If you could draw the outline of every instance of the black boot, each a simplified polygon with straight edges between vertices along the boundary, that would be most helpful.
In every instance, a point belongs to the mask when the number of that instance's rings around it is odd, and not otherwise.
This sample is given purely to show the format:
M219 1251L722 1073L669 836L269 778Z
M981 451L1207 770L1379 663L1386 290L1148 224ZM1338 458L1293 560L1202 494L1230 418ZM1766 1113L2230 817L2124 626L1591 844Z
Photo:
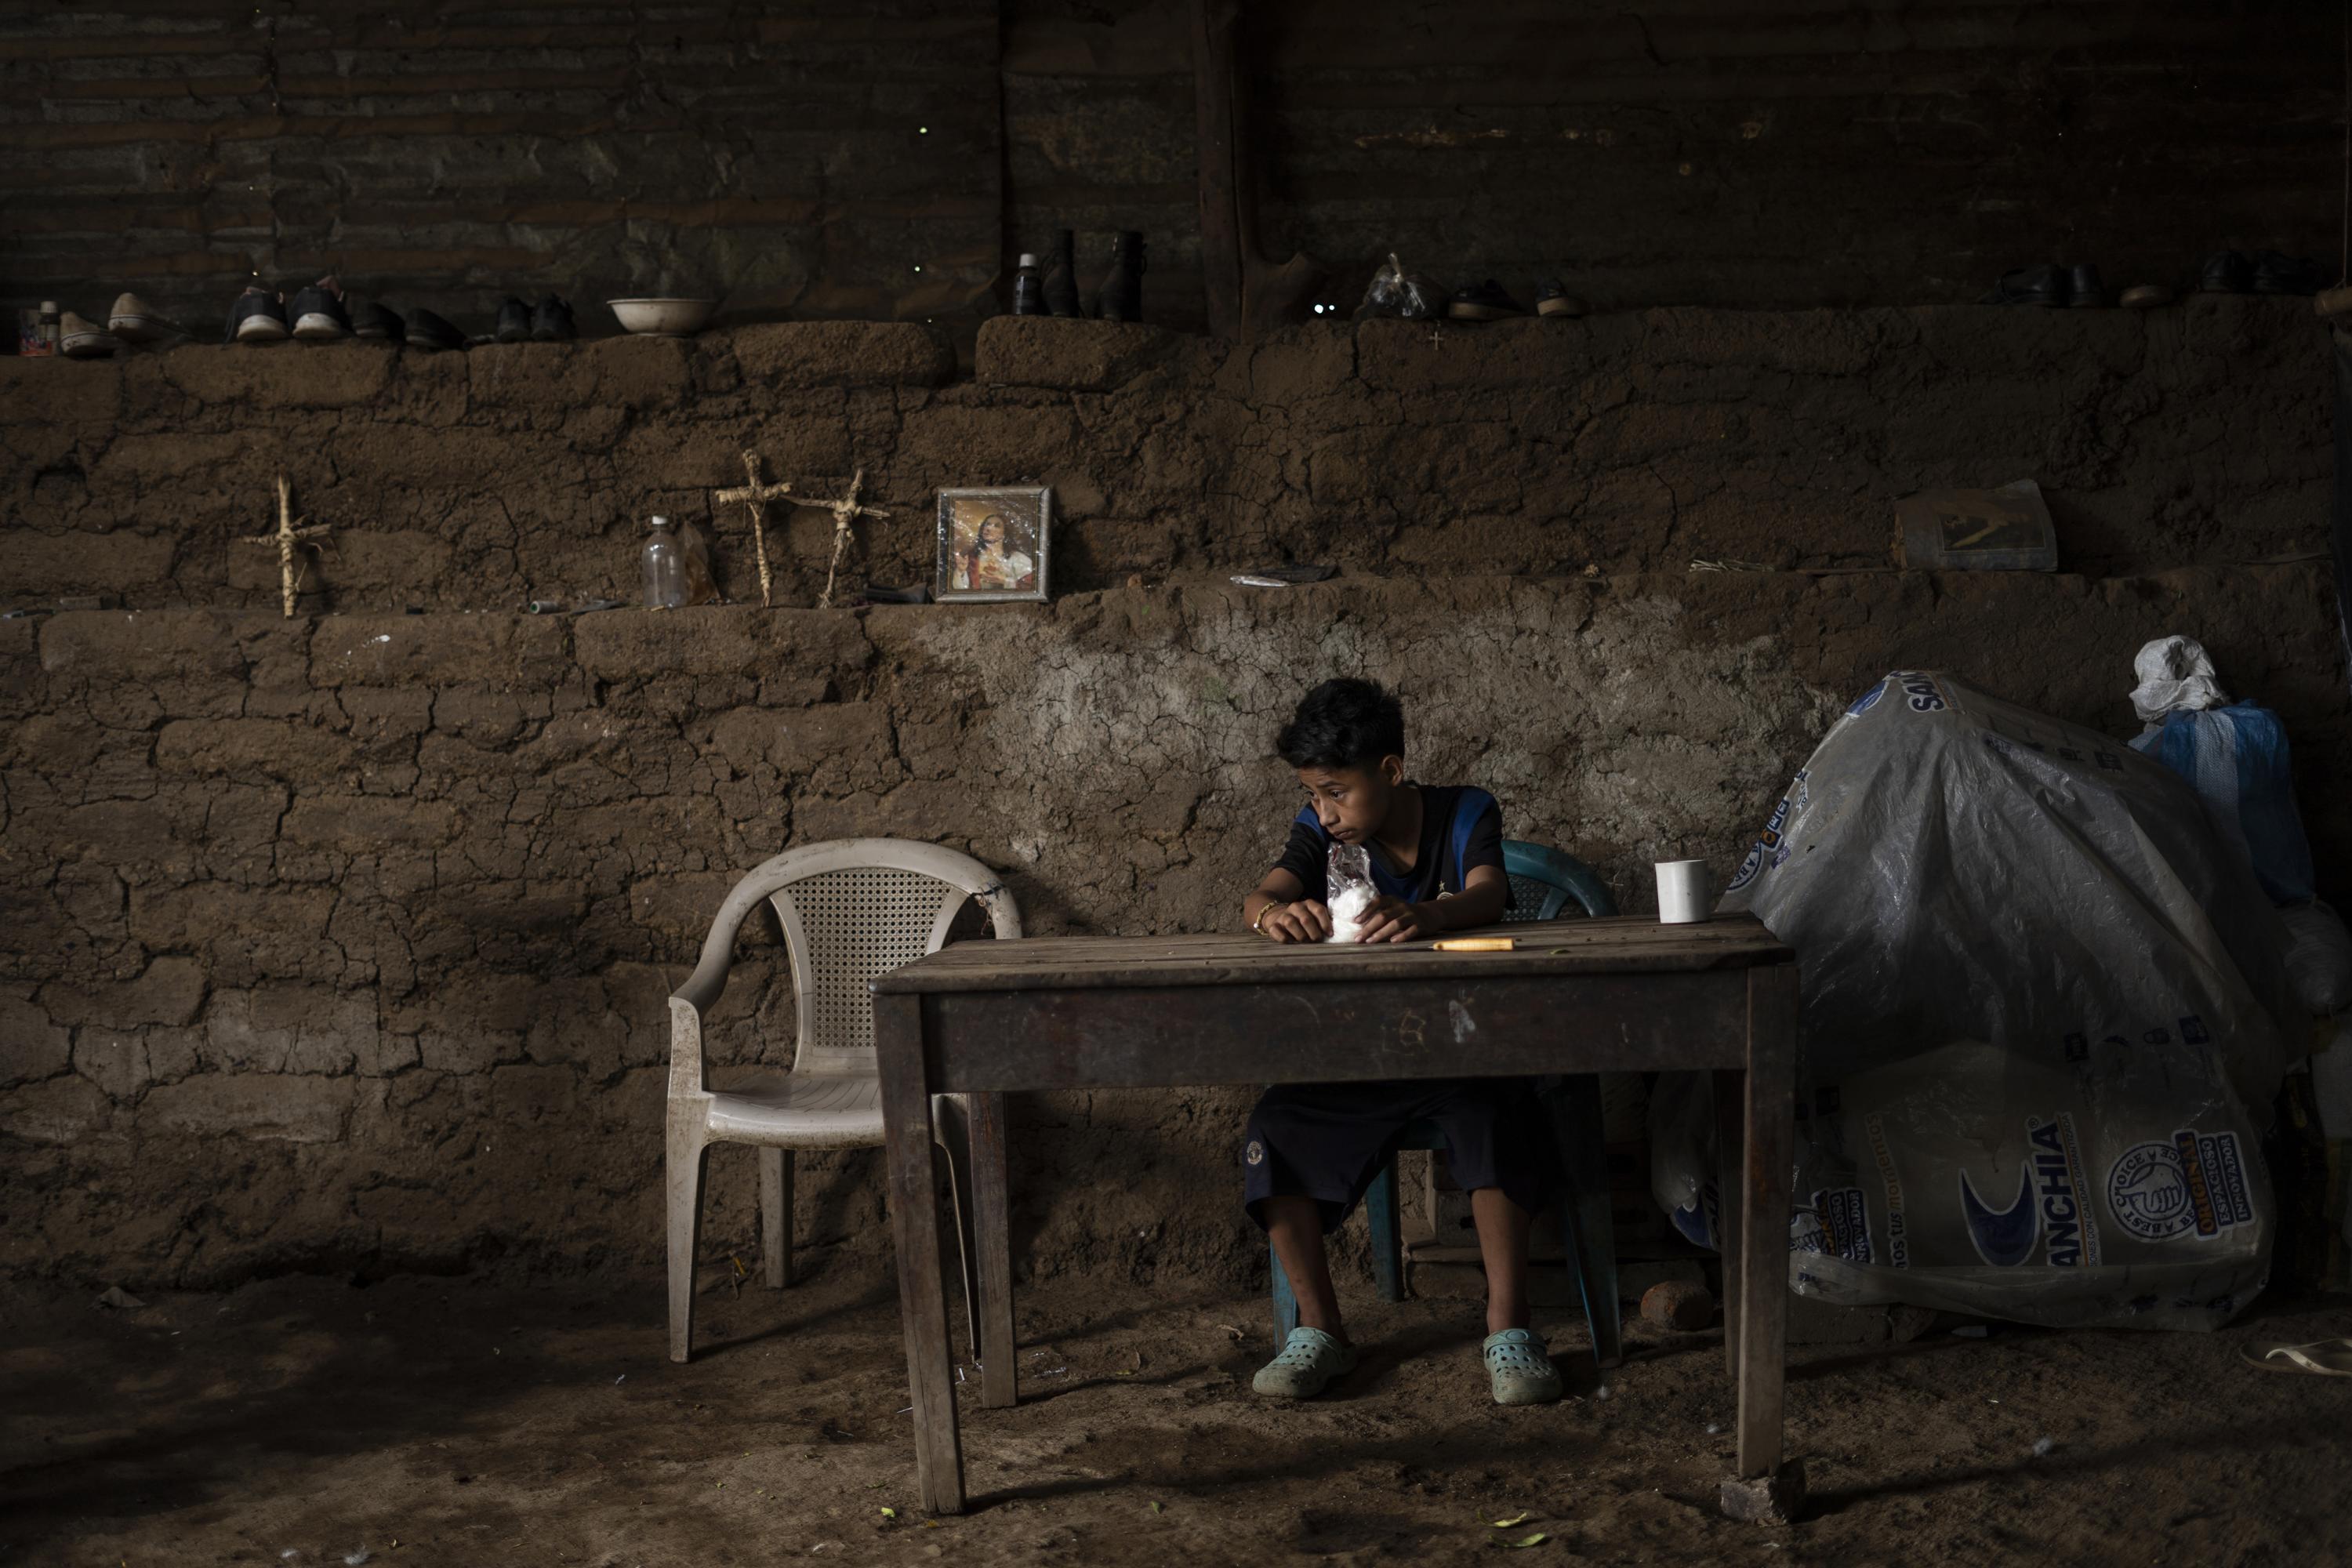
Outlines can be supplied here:
M1075 268L1073 231L1064 229L1056 232L1052 263L1043 280L1044 300L1047 311L1054 317L1076 318L1082 315Z
M1140 321L1140 279L1145 268L1143 236L1138 231L1119 231L1114 237L1109 268L1106 275L1098 297L1097 316L1105 321Z

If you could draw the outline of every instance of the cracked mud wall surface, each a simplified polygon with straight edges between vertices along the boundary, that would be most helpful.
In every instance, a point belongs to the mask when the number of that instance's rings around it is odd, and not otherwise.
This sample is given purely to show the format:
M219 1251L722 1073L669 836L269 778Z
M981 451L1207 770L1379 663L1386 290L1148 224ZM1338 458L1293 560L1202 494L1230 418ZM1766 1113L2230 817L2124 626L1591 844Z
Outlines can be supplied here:
M2326 877L2340 880L2352 820L2339 788L2352 744L2327 579L2318 562L2246 563L2317 547L2327 461L2282 408L2207 447L2143 546L2181 556L2120 576L1640 571L1654 539L1598 576L1496 573L1488 533L1456 517L1385 537L1456 542L1442 571L1355 569L1330 584L1269 594L1182 570L1033 605L698 611L551 618L496 613L278 615L244 605L79 612L0 622L0 915L12 933L0 976L0 1145L15 1199L0 1215L0 1266L16 1274L212 1285L283 1268L657 1268L666 993L686 975L715 905L742 869L790 845L871 833L946 842L1004 871L1030 930L1153 932L1220 926L1282 839L1297 787L1266 750L1302 687L1336 671L1392 680L1407 699L1415 772L1494 789L1513 835L1567 846L1599 866L1631 910L1648 909L1647 862L1694 854L1729 866L1822 729L1887 668L1949 666L2030 705L2126 734L2130 654L2148 637L2190 629L2211 646L2230 682L2286 715ZM1261 1253L1236 1205L1239 1091L1024 1096L1015 1106L1016 1267L1248 1278ZM1179 373L1226 377L1238 356L1272 384L1329 355L1362 366L1375 331L1242 352L1150 335L1011 334L1029 391L940 386L1037 447L1089 397L1155 403L1155 435L1089 453L1108 494L1158 488L1230 521L1233 409ZM709 1035L719 1075L788 1061L791 1002L772 921L749 925ZM799 1242L885 1251L878 1157L815 1159L800 1186ZM1556 342L1495 338L1495 382L1418 404L1428 420L1543 391ZM751 1160L716 1156L707 1246L752 1257ZM1268 393L1265 461L1311 475L1339 437L1307 437ZM1491 481L1528 496L1554 482L1558 453L1506 442ZM103 424L33 424L16 405L5 435L112 446ZM528 506L533 471L482 469L464 481ZM1900 481L1852 458L1876 526ZM2103 494L2156 494L2152 445ZM1840 323L1721 323L1783 345ZM1187 548L1232 557L1265 546L1202 527ZM1747 487L1748 457L1675 472ZM779 438L848 440L836 426L767 426ZM1376 560L1361 529L1307 520ZM1859 396L1825 372L1822 396L1853 408ZM1825 523L1790 546L1832 555ZM1046 379L1127 391L1037 393Z
M937 489L971 484L1051 484L1056 498L1052 581L1057 592L1303 559L1386 575L1683 570L1694 557L1789 567L1887 564L1894 499L1916 489L2038 479L2051 498L2068 568L2100 574L2262 560L2315 548L2331 473L2326 331L2300 300L2208 295L2160 312L1953 308L1776 312L1671 310L1466 327L1392 321L1299 328L1248 347L1130 325L1000 317L981 331L973 377L957 381L953 353L919 323L812 322L738 328L693 339L483 346L468 353L200 345L101 363L0 358L0 423L12 458L0 479L14 603L102 593L125 607L277 605L276 552L238 542L276 526L273 475L289 474L301 511L336 530L305 579L304 611L519 609L527 599L634 598L635 550L648 513L693 519L714 533L733 594L756 596L746 509L710 500L742 479L747 447L802 494L834 495L858 467L888 520L856 525L848 586L930 580ZM776 508L779 604L814 604L833 542L828 513Z

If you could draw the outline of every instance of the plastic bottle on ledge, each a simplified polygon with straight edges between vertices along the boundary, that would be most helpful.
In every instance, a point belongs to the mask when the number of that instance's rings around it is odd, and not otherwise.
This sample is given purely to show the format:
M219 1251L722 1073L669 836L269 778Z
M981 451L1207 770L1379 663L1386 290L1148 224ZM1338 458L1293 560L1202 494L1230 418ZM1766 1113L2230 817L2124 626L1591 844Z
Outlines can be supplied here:
M640 553L646 607L650 608L676 608L685 605L688 597L684 555L677 539L670 531L669 519L654 515Z

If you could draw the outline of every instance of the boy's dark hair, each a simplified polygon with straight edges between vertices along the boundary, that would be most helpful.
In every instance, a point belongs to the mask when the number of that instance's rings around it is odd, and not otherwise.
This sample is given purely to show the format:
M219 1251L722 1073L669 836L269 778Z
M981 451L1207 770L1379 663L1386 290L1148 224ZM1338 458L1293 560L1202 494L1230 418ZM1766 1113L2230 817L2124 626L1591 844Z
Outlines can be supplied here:
M1294 768L1371 768L1389 754L1402 756L1404 745L1403 710L1400 700L1376 682L1359 679L1334 679L1321 683L1307 693L1276 740L1276 752Z

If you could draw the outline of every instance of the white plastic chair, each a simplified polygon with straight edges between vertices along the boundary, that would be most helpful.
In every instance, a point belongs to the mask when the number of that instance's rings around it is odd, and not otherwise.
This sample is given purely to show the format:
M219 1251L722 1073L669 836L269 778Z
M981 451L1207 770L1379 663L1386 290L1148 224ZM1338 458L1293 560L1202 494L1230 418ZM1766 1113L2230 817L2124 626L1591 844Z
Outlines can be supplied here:
M680 1363L689 1359L702 1184L708 1145L722 1141L761 1147L761 1202L765 1283L772 1289L789 1284L793 1193L791 1150L880 1147L884 1142L869 981L941 947L967 897L983 907L1000 940L1022 936L1016 903L994 873L967 855L919 842L868 837L804 846L770 858L747 875L724 900L689 980L671 996L672 1057L666 1118L670 1357ZM797 1039L792 1072L717 1093L706 1089L701 1022L724 988L740 925L761 900L772 900L782 925L795 994ZM977 1096L934 1096L934 1135L948 1156L975 1360L982 1354L970 1100ZM1004 1185L1002 1143L986 1151L979 1179Z

